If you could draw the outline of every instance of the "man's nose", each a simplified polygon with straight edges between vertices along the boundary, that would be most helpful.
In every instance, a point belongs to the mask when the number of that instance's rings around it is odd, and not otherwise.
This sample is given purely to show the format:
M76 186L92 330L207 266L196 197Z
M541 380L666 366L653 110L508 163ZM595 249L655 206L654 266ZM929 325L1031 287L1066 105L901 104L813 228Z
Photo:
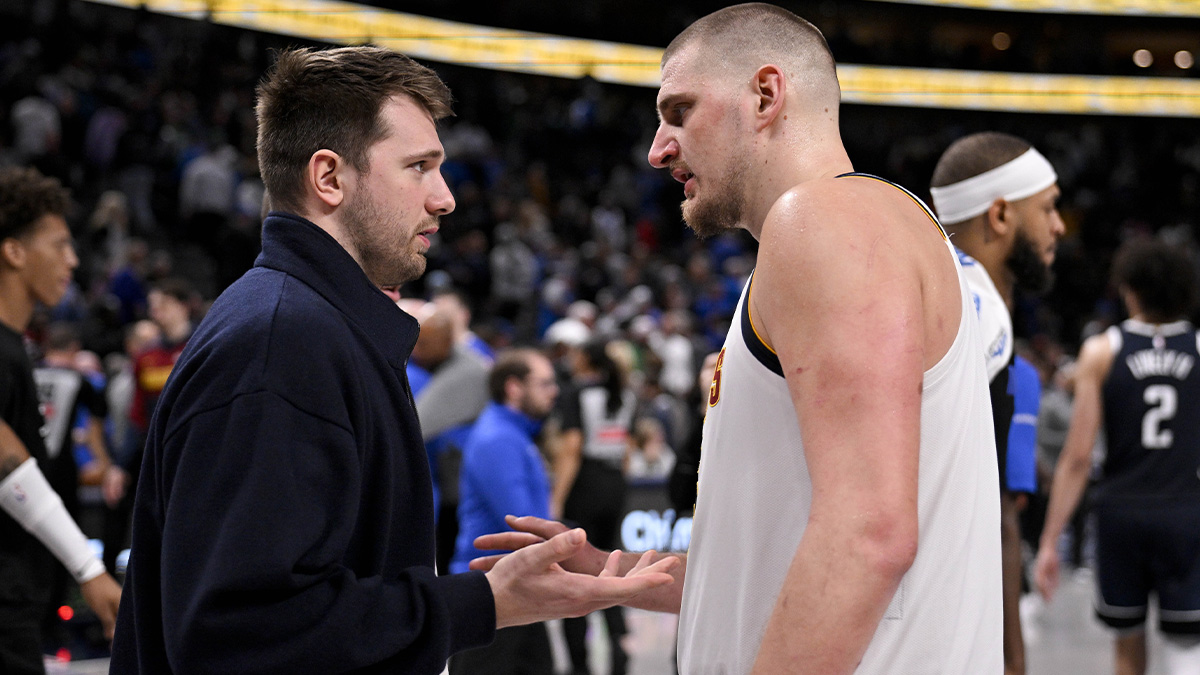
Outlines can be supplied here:
M672 161L678 157L679 149L678 142L666 132L661 125L656 134L648 155L648 160L651 165L656 168L664 168L669 165Z

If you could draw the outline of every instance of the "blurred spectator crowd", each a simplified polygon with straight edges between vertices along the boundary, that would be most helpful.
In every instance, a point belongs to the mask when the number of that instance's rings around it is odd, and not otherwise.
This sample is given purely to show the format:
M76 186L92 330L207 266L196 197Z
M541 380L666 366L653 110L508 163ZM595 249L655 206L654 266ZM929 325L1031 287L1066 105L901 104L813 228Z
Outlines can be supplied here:
M512 345L541 345L554 357L564 386L575 376L571 350L602 340L638 401L627 470L635 477L663 480L677 451L693 443L701 409L700 364L720 347L743 284L752 268L756 244L740 231L698 242L679 220L680 187L644 159L657 123L653 90L433 64L456 96L456 116L443 123L444 172L458 203L434 241L426 276L402 290L402 305L422 318L440 315L450 341L424 357L432 378L452 356L454 345L472 343L483 356ZM55 339L83 352L75 361L108 397L108 445L116 463L127 462L135 364L147 349L170 353L180 342L178 323L148 313L151 288L176 298L182 278L190 289L181 302L191 322L200 320L208 303L254 263L263 194L255 159L254 87L275 49L302 41L72 0L17 0L0 8L0 165L33 165L71 188L77 207L70 219L81 263L67 298L38 317L30 334L34 342ZM842 116L847 148L857 169L893 179L925 197L933 164L952 140L975 131L994 128L1030 139L1059 172L1068 235L1060 247L1056 286L1046 298L1021 298L1014 318L1024 353L1041 368L1048 391L1083 337L1121 318L1106 270L1113 251L1129 235L1154 233L1185 245L1193 241L1200 212L1200 139L1189 120L1063 116L846 106ZM842 16L830 34L838 60L870 62L892 49L914 65L945 65L942 57L913 55L904 44L879 47L855 38ZM94 469L85 480L102 482Z

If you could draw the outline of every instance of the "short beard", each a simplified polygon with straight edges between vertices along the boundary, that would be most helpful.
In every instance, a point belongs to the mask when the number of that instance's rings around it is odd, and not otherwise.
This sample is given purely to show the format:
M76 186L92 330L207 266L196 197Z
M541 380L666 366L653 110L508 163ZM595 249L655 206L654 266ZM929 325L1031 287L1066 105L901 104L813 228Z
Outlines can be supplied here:
M735 163L714 187L716 192L710 192L703 200L694 198L682 202L681 207L682 216L685 222L694 232L698 238L704 239L741 226L744 218L746 202L744 192L747 169L745 160Z
M369 279L377 286L397 286L419 278L427 268L425 255L410 252L411 239L407 239L397 252L395 240L387 237L405 236L410 238L413 233L393 223L389 223L373 199L371 193L364 188L345 206L343 221L350 242L358 252L360 265Z
M1012 273L1016 287L1033 296L1040 296L1049 291L1053 284L1054 278L1052 270L1047 266L1029 238L1018 230L1015 237L1012 249L1005 261L1006 266Z

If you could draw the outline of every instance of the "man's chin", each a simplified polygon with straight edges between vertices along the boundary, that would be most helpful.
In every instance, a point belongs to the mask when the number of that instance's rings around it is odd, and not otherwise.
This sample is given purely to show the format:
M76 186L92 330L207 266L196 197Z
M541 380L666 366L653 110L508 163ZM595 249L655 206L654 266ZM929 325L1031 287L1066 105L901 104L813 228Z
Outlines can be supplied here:
M684 222L694 233L699 239L704 240L733 228L723 225L720 219L702 209L694 208L690 202L684 202L681 209Z

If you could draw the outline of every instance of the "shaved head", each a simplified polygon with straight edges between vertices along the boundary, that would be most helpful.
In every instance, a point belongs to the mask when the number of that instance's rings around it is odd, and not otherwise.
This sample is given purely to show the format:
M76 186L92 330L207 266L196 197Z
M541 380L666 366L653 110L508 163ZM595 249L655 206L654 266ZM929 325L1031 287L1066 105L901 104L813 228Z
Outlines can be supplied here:
M835 61L821 32L809 22L783 8L763 3L747 3L722 9L697 20L675 38L665 50L662 59L663 69L678 54L684 51L691 53L690 62L709 71L742 79L751 77L758 68L767 64L778 65L789 80L813 92L822 92L840 100Z

